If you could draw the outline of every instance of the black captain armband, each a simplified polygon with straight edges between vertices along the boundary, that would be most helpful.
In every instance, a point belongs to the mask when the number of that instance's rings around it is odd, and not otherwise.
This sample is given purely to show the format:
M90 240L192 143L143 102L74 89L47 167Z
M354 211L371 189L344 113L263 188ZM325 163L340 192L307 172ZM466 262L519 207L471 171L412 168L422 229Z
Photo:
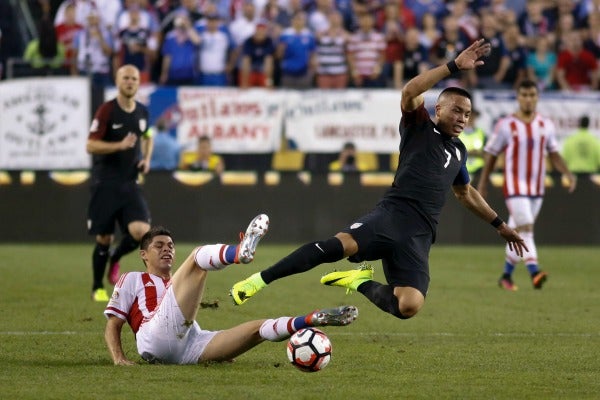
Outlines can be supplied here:
M493 227L497 229L498 227L504 223L504 221L500 218L497 215L496 218L489 223L493 226Z
M455 61L456 60L449 61L446 65L452 75L453 74L459 72L460 70Z

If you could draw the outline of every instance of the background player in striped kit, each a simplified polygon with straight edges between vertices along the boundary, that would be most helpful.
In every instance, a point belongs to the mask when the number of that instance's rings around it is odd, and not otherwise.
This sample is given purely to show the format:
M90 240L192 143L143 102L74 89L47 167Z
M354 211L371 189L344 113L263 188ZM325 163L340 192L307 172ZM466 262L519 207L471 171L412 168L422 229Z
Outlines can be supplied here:
M531 276L534 289L541 289L547 278L547 273L539 269L537 253L534 237L534 224L541 208L545 191L545 156L547 155L554 168L563 174L567 179L569 193L575 189L575 178L560 155L556 138L555 125L550 119L541 115L536 111L539 95L536 83L528 79L520 83L517 89L517 100L519 108L514 114L505 117L497 122L492 135L484 149L486 153L484 167L482 171L478 189L484 197L487 193L487 183L501 153L505 154L504 177L504 194L507 208L510 215L508 224L519 232L524 240L529 251L521 257L507 246L504 271L499 280L500 287L511 291L518 290L511 277L517 263L523 259Z

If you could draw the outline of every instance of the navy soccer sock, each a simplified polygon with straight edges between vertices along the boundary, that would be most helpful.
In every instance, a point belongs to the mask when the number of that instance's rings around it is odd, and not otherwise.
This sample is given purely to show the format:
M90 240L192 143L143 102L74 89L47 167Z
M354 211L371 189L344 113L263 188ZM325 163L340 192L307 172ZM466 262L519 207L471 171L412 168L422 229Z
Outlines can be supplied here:
M119 261L121 257L135 250L139 246L139 242L134 239L128 232L122 238L119 244L114 251L110 258L111 263Z
M410 318L401 314L399 309L398 300L394 295L392 286L382 284L373 280L369 280L359 285L357 291L361 293L380 309L401 319L405 319Z
M261 276L264 282L268 284L275 280L291 275L307 271L322 263L328 263L337 261L342 259L344 254L343 246L339 239L333 237L327 240L305 244L269 268L261 272Z
M106 266L109 256L109 246L96 243L93 253L92 257L93 277L93 286L92 291L103 287L103 279Z

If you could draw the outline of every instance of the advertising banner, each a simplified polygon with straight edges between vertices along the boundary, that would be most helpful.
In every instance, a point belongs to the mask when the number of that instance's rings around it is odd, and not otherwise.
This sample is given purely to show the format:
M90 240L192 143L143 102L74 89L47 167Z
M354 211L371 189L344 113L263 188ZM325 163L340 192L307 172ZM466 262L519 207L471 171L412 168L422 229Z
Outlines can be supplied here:
M47 77L43 78L26 78L0 82L0 169L12 170L43 169L83 169L90 167L90 158L85 149L89 130L90 98L89 81L84 78L60 77Z

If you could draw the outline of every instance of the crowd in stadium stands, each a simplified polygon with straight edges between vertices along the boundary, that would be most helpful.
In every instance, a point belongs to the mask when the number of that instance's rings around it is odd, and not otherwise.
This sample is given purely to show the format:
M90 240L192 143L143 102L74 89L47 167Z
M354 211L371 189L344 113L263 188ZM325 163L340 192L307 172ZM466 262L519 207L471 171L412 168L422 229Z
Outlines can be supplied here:
M466 88L511 89L524 77L535 78L542 90L598 90L600 73L600 0L310 0L29 0L42 10L39 14L40 37L31 42L23 56L42 73L90 74L97 86L113 84L112 71L128 62L141 69L143 81L167 85L310 88L379 87L399 87L428 66L449 62L473 40L484 37L492 44L492 52L483 67L444 81L441 85L457 84ZM47 20L51 20L55 28L56 45L52 43L53 35L47 32Z
M17 27L8 2L0 2L0 78L5 79L7 57L21 58L29 69L13 75L89 75L96 93L114 84L114 72L123 64L133 64L140 69L142 82L170 86L280 87L297 89L382 88L402 88L404 83L428 68L452 60L475 39L484 38L491 43L492 51L480 68L452 76L440 82L439 87L456 85L469 89L514 89L521 80L528 78L537 82L541 91L581 91L600 90L600 0L188 0L27 0L40 33L15 57ZM170 135L159 135L163 149L156 152L165 159L155 160L153 169L196 168L223 171L225 165L234 169L268 169L271 163L267 158L246 160L238 156L225 159L212 169L201 163L186 163L196 152L183 155ZM305 164L310 170L327 171L337 155L326 158L307 156ZM388 165L385 159L379 165Z

